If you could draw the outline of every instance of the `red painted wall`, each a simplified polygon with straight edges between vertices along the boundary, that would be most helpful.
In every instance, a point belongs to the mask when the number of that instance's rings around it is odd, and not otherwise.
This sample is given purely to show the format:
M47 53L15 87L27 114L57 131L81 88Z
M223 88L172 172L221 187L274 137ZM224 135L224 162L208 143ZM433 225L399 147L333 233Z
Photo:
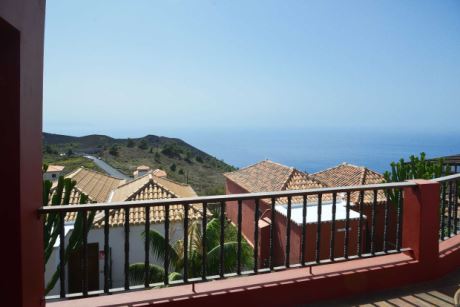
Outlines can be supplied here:
M8 179L2 183L2 221L0 225L0 233L5 234L2 239L3 246L7 247L8 252L1 253L1 263L6 264L2 266L2 278L0 278L0 288L3 306L38 306L43 304L44 273L42 225L36 210L41 206L42 190L41 168L42 160L41 148L42 134L42 89L45 0L1 0L0 5L0 103L2 117L0 124L3 146L0 154L3 170Z
M283 215L277 212L275 218L274 260L275 266L284 265L285 261L287 236L287 218ZM242 232L245 238L253 245L254 241L254 212L255 206L254 201L243 201L242 206ZM296 264L300 263L301 249L301 241L302 227L291 221L290 250L290 264ZM307 224L306 234L305 259L308 262L316 260L317 223ZM321 224L320 253L320 259L326 259L330 258L331 223L326 222ZM336 230L334 254L336 258L344 256L344 242L345 232L337 231L340 229L345 229L345 221L336 221ZM265 252L259 253L259 266L264 267L268 266L269 253L265 253L269 248L269 235L270 229L264 231L265 236L262 237L259 230L259 248ZM356 255L358 250L358 220L350 220L349 243L349 247L348 256ZM227 217L237 226L237 217L238 211L237 202L227 202L226 209ZM227 178L226 183L226 190L227 194L232 194L249 193L246 190ZM260 201L260 214L263 214L265 222L271 224L271 206L269 203ZM366 240L366 224L363 220L362 239L362 247L363 253Z
M385 212L385 206L382 204L377 204L375 212L375 235L374 233L375 244L374 248L376 252L383 251L383 247ZM388 203L388 217L387 240L387 248L390 250L395 249L396 245L396 231L397 209L395 205ZM366 237L370 240L371 231L372 225L371 219L372 215L372 205L363 205L363 213L367 218L366 222L367 224L367 228ZM370 242L368 241L366 245L366 249L370 250ZM359 212L358 208L354 207L355 211Z

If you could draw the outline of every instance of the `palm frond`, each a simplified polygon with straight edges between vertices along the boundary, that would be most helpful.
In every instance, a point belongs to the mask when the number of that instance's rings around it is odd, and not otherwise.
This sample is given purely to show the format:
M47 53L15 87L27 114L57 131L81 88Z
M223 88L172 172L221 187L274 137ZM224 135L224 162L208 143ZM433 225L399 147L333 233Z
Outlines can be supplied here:
M170 273L168 277L169 281L171 281L182 280L183 278L181 274L177 272L173 272L171 273Z
M227 273L236 272L237 266L237 262L238 242L226 242L224 245L224 271ZM208 252L207 257L207 270L208 275L217 274L219 270L220 254L220 245L214 248ZM241 262L242 268L250 268L253 264L253 259L251 255L251 248L246 242L242 242L242 251Z
M164 260L166 252L165 248L166 242L165 238L157 231L155 230L151 230L148 234L150 243L151 250L153 254L157 259ZM167 244L168 248L170 262L174 267L180 258L176 250L169 244ZM142 234L143 236L145 240L145 232Z
M129 266L129 279L131 285L139 285L144 284L145 278L145 263L134 263ZM164 273L165 273L163 268L157 265L149 264L149 283L153 283L160 282L164 280Z
M209 251L219 245L220 239L220 220L216 218L213 218L206 226L206 237L207 235L206 242L207 250Z
M189 244L188 248L189 258L191 258L192 254L197 253L201 255L202 251L202 241L201 224L197 222L199 221L195 221L189 226L188 233L189 239L188 237Z

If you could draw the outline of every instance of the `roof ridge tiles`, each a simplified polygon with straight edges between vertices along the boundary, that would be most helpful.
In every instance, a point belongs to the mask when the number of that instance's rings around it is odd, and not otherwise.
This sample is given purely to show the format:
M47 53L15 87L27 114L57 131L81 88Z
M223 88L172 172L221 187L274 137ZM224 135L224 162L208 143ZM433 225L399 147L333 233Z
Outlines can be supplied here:
M159 178L161 180L165 180L175 184L180 185L184 187L191 187L191 185L189 184L184 183L180 182L178 182L169 178L164 177L160 177L156 176L152 173L152 176L155 178Z
M277 162L275 162L269 159L267 159L251 164L247 166L231 172L227 172L223 173L223 175L235 173L240 171L248 169L263 163L267 163L267 162L284 168L289 169L294 169L294 167L290 167Z
M347 165L347 163L345 162L343 162L339 164L322 170L318 171L314 173L309 174L313 176L315 175L326 172L327 171L333 170L339 168L339 167Z
M289 182L292 178L296 170L297 169L292 168L290 173L286 180L285 181L282 185L280 190L285 190L287 187L289 183Z

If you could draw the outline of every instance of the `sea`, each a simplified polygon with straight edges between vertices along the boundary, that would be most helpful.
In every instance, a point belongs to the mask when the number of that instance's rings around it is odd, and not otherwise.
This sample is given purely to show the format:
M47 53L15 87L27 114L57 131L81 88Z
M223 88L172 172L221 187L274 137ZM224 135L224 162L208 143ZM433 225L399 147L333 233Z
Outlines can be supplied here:
M424 151L428 158L460 154L460 131L443 131L423 130L413 131L393 129L345 128L309 127L310 128L280 129L243 129L239 128L225 129L207 129L183 131L177 135L190 144L236 167L241 168L258 162L267 159L311 173L323 170L344 162L360 166L364 166L379 172L389 170L391 162L403 159L408 160L411 155L418 155Z

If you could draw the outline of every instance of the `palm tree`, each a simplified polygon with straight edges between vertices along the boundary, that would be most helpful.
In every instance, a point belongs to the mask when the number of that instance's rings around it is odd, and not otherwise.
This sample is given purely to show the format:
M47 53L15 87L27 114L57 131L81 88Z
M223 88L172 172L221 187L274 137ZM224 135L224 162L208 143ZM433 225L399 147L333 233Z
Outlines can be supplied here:
M193 221L188 228L188 245L187 249L188 255L188 276L193 277L201 276L202 270L202 256L203 256L201 223L197 221ZM219 271L220 249L220 220L214 217L206 226L206 260L207 265L206 270L206 275L217 275ZM234 226L226 221L224 240L224 273L236 272L237 263L237 251L238 247L237 238L237 232ZM168 275L168 280L181 280L184 267L184 240L178 240L173 245L168 244L168 252L171 265L169 269L173 272ZM165 259L165 239L162 234L155 230L150 230L149 235L150 249L156 259L161 262ZM142 284L144 281L144 271L145 267L144 263L135 263L130 265L129 271L131 284ZM253 264L253 257L252 249L244 239L241 243L242 248L241 261L242 268L250 268ZM159 265L150 264L149 269L150 283L160 282L164 280L164 267ZM145 240L145 232L143 236Z

